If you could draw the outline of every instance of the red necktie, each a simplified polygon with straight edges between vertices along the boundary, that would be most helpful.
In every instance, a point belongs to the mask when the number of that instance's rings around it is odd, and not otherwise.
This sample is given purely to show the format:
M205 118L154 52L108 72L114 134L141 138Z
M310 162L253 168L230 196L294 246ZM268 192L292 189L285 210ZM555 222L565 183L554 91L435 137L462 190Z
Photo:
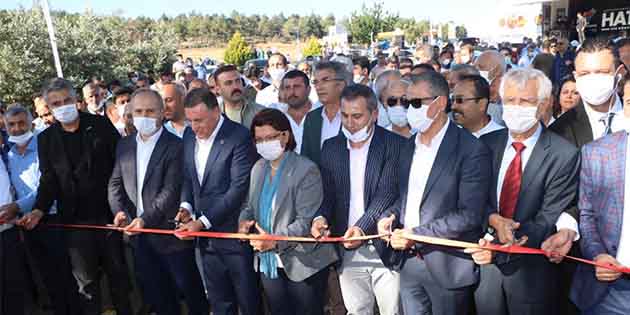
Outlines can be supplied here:
M500 207L500 216L507 218L513 218L515 211L521 184L522 172L522 167L521 154L525 147L524 143L515 142L511 144L516 151L516 155L510 164L505 175L501 191L499 209Z

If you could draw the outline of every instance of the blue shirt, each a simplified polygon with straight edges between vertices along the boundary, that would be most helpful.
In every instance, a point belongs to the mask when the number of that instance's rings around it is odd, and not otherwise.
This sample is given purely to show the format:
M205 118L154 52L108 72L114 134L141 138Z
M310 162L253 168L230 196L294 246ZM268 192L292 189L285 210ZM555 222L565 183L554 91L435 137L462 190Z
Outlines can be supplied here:
M8 153L8 169L11 183L15 191L16 202L19 207L22 214L29 213L32 209L36 199L40 176L39 163L37 148L37 139L35 134L29 142L23 156L18 151L17 145L12 145ZM50 214L56 214L56 207L54 204L50 210Z
M183 135L186 128L189 128L190 124L186 119L185 123L185 127L180 134L177 130L173 125L171 121L166 121L168 122L164 123L164 128L171 133L179 137L180 139L183 138Z

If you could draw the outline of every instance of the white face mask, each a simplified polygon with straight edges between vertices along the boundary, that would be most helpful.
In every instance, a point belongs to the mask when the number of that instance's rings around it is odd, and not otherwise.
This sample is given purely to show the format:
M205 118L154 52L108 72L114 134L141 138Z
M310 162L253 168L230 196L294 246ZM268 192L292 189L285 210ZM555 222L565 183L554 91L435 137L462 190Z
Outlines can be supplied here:
M126 124L120 120L114 124L115 127L121 135L124 135Z
M479 71L481 77L482 77L489 83L487 84L491 84L491 80L489 78L489 71Z
M93 113L95 113L101 110L105 105L106 104L106 100L102 99L98 104L88 104L88 109Z
M345 137L351 142L355 143L359 143L364 141L368 139L369 135L368 127L371 123L370 121L366 126L361 129L353 134L351 134L349 130L344 126L342 126L342 131Z
M76 120L78 118L79 114L75 104L69 104L61 106L60 106L52 110L54 118L58 121L63 124L67 124L72 122Z
M615 88L615 76L608 74L593 73L582 76L576 77L576 88L583 100L590 105L600 105L609 99L614 92Z
M124 105L116 105L116 108L118 116L121 118L123 117L126 109L126 104L122 104Z
M399 127L403 127L407 126L408 122L407 117L407 109L406 109L402 106L397 105L395 106L388 107L387 111L389 118L392 123L393 124Z
M470 60L470 56L468 55L464 55L466 56L461 56L460 59L461 63L464 64L468 63Z
M355 84L359 84L362 83L365 78L365 76L361 75L354 75L353 80Z
M537 107L527 106L509 105L503 104L503 119L508 129L512 132L518 134L526 132L539 122L536 116L537 111Z
M417 108L410 106L407 111L407 119L410 126L414 129L422 133L426 131L430 127L434 120L434 118L428 118L428 108L440 97L438 97L427 105L423 105L419 108Z
M133 117L133 121L134 125L140 134L145 137L153 135L157 130L158 128L157 124L157 120L156 118L146 117Z
M258 154L262 156L264 160L270 161L274 161L278 159L283 154L284 150L279 139L275 140L267 141L255 144Z
M272 81L277 82L281 81L283 78L285 73L285 69L269 69L268 71Z
M14 136L9 136L8 141L16 144L20 146L24 145L25 144L31 139L33 135L32 131L28 131L24 133L25 134Z

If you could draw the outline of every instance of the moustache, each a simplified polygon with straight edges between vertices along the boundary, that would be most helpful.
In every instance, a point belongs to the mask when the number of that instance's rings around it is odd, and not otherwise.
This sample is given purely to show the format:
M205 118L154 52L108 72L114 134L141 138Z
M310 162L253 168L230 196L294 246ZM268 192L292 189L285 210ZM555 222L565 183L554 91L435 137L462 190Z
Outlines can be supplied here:
M233 96L238 93L238 94L242 94L242 91L238 89L236 90L234 90L231 95Z

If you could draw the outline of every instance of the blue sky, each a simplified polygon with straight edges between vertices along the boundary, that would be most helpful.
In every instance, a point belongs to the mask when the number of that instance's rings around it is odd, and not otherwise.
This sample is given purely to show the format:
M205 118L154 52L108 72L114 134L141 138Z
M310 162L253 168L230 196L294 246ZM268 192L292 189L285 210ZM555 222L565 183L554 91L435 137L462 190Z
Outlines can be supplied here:
M234 10L246 14L263 14L272 15L282 12L286 15L295 13L303 15L313 13L323 15L333 13L338 18L349 16L352 11L359 9L364 2L370 5L373 0L305 0L301 1L291 0L186 0L182 1L172 0L155 0L151 1L135 0L49 0L51 8L75 12L83 12L88 6L97 14L121 14L125 16L140 16L159 17L164 13L171 16L194 11L205 14L222 13L228 14ZM464 24L473 33L478 29L482 31L485 27L480 24L489 11L494 9L500 0L385 0L385 7L392 12L397 12L403 17L428 18L444 22L451 20L458 24ZM0 0L0 9L14 9L20 7L30 8L35 0Z

